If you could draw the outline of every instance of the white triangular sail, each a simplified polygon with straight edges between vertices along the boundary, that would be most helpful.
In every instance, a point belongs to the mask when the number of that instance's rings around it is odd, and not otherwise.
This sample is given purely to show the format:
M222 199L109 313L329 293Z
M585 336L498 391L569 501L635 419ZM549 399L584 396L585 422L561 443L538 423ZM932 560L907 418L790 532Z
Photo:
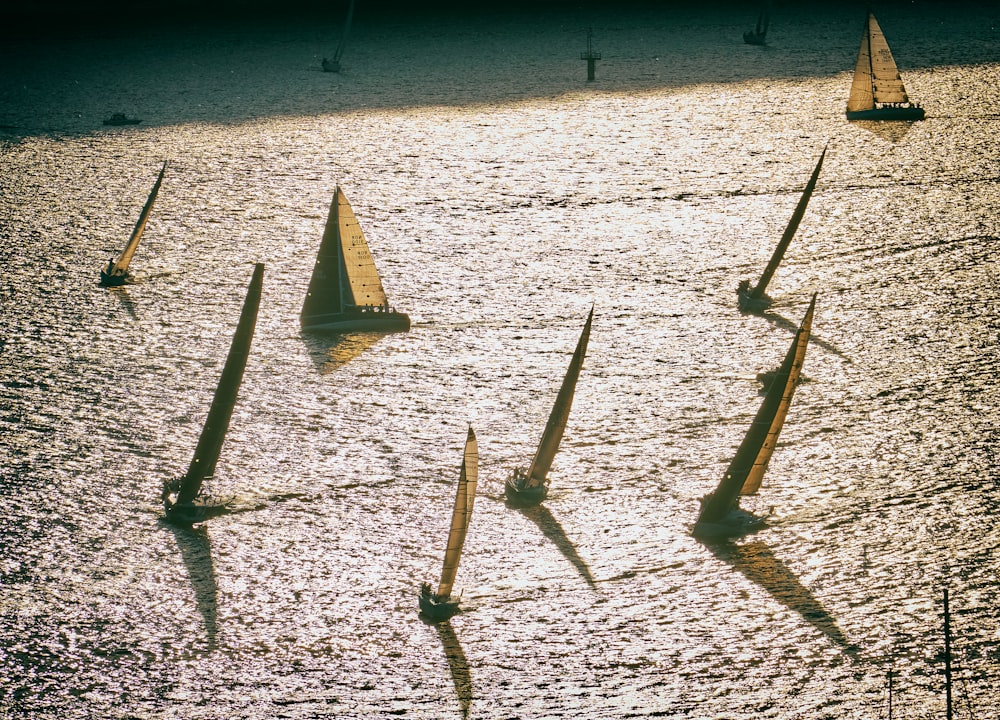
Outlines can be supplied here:
M127 244L121 255L108 271L108 275L124 275L137 248L162 182L167 165L165 161L137 221Z
M847 106L848 112L854 112L874 109L876 103L888 103L897 104L908 103L909 99L885 37L874 15L870 11L867 17Z
M587 350L593 314L592 307L580 337L577 346L549 417L538 448L530 466L524 486L528 488L542 486L557 452L567 424L577 383Z
M478 481L478 450L476 436L471 426L468 431L451 523L447 543L441 578L437 593L438 598L446 598L451 594L473 509Z
M359 223L343 191L338 186L336 194L336 201L338 205L338 229L344 266L348 282L344 288L344 294L347 304L362 306L384 306L388 302L378 272Z

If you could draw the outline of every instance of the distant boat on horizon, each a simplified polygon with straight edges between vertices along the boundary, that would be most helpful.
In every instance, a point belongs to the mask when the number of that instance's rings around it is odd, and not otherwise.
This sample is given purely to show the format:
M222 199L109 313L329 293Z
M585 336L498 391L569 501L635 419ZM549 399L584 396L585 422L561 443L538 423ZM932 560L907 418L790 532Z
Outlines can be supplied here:
M742 280L737 289L739 309L745 312L761 313L770 306L772 299L766 295L766 288L781 262L788 247L804 215L806 208L815 188L828 145L823 151L803 191L783 234L776 247L758 282L751 288L749 280Z
M301 329L306 332L392 332L409 330L410 325L409 316L390 307L386 294L363 232L345 195L338 184L335 190L324 232L300 316Z
M542 435L540 443L527 472L520 467L516 467L505 483L505 495L513 505L524 506L537 505L547 497L549 484L547 475L558 449L567 424L576 386L585 357L589 341L593 312L592 306Z
M164 161L163 165L136 223L124 250L117 260L111 258L106 268L101 271L101 285L110 287L123 285L128 278L128 268L142 236L149 216L163 180L168 161Z
M910 101L886 39L873 13L868 9L846 111L847 120L882 120L915 121L924 120L925 110Z
M133 125L141 123L141 118L131 118L123 113L118 112L103 120L103 125L108 126L116 126Z
M764 5L758 16L755 28L744 32L743 37L745 43L753 45L766 45L766 36L769 25L769 9L767 4Z
M216 390L211 406L187 473L179 479L164 481L161 495L166 519L173 524L187 526L224 514L232 502L227 499L214 499L203 494L203 483L214 475L239 392L253 336L261 297L264 263L257 263L248 287L238 324Z
M418 600L420 612L437 622L446 620L459 612L459 598L453 598L452 593L459 563L464 546L473 510L478 481L478 447L475 434L471 426L468 430L458 482L440 580L437 591L432 592L430 583L422 583Z
M715 491L702 498L700 512L693 530L695 537L710 539L737 537L751 533L763 527L765 519L739 508L739 497L755 494L761 486L764 474L774 450L800 377L810 336L816 298L814 294L800 326L740 446Z
M340 41L335 51L332 59L323 58L321 64L323 71L328 72L339 72L341 68L341 57L343 53L351 26L354 10L355 0L349 0L349 5L346 18L343 27Z

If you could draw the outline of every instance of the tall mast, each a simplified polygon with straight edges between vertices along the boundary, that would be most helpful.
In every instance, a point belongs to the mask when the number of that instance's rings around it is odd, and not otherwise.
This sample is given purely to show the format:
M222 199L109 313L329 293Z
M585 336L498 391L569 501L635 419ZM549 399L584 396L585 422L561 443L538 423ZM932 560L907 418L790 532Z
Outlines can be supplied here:
M946 703L946 716L947 720L952 720L953 716L952 701L951 649L950 616L949 610L948 591L946 586L944 589L944 625L945 661Z

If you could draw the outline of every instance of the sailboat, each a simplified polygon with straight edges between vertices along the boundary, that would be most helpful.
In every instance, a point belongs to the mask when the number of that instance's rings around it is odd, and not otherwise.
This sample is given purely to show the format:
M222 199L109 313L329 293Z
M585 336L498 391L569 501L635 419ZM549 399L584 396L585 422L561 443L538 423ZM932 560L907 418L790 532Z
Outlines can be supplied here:
M537 450L527 472L521 467L516 468L505 483L505 495L511 503L522 506L537 505L548 496L548 480L547 475L559 447L568 419L578 378L585 358L591 327L593 312L592 306L551 412Z
M445 554L440 582L436 593L432 592L429 582L422 584L418 600L420 611L429 618L435 621L444 621L459 612L459 599L451 596L458 567L473 510L478 480L478 448L475 434L470 425L467 435Z
M885 37L873 13L868 10L846 111L847 120L881 120L918 121L925 118L924 109L910 101Z
M264 263L257 263L250 281L235 334L204 426L187 473L179 479L164 482L161 496L167 520L178 525L190 525L223 514L229 506L229 501L213 499L202 494L203 483L214 475L241 384L254 332L261 295Z
M810 178L798 202L789 222L766 267L756 285L751 288L749 279L741 281L737 290L739 308L745 312L763 312L771 303L771 299L766 294L766 288L783 257L804 215L806 208L815 188L827 149L825 146Z
M321 243L300 317L302 330L342 332L359 331L390 332L407 330L410 325L409 316L390 307L377 270L362 230L346 197L338 184L335 190Z
M340 41L336 49L332 60L328 59L324 57L322 61L322 69L326 72L339 72L341 68L340 59L343 53L350 28L354 12L355 0L350 0L346 19L344 24Z
M744 31L743 38L745 43L753 45L766 45L766 35L769 24L769 15L768 8L765 6L759 13L756 25L754 30Z
M755 494L759 489L769 461L772 455L800 377L810 335L816 299L814 294L804 318L768 391L749 429L715 492L705 496L701 502L701 510L692 534L698 537L708 538L737 537L759 529L764 523L763 519L739 508L739 496Z
M165 160L163 165L143 208L125 248L118 260L110 259L106 268L101 271L101 286L119 286L125 283L128 276L128 268L144 231L148 218L161 185L167 165Z

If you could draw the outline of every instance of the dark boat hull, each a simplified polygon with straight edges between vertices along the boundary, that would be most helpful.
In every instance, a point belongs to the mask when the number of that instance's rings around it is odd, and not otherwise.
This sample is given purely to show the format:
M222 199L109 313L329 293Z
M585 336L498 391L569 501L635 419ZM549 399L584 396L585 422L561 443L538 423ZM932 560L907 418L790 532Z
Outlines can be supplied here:
M107 287L115 287L123 285L128 277L127 273L119 275L110 275L102 270L100 274L101 278L100 285Z
M428 618L436 622L440 622L448 620L460 611L458 600L449 598L441 600L437 599L430 595L420 594L418 597L420 612Z
M725 516L716 520L708 521L699 518L694 527L692 533L696 538L711 540L721 540L740 537L757 532L768 524L765 519L736 507L729 511Z
M743 35L744 42L748 44L761 46L766 44L766 34L763 33L759 34L753 31L745 31Z
M410 320L407 314L394 311L380 311L372 309L359 310L353 311L307 317L302 319L302 330L308 332L396 332L407 331L410 327Z
M225 514L230 508L230 501L196 500L190 503L171 503L168 499L164 501L165 519L172 524L187 527L197 523L204 522L212 518Z
M338 72L342 69L339 60L329 60L325 58L322 61L322 68L324 72Z
M857 111L847 111L846 116L848 121L859 120L907 121L919 121L925 119L925 112L923 108L911 106L909 107L886 107Z
M767 295L757 298L752 296L752 291L746 283L746 287L742 284L738 290L738 306L741 311L758 314L763 312L770 306L772 301Z
M505 494L507 499L512 505L519 506L532 506L537 505L544 501L547 497L548 491L548 487L545 485L530 487L526 487L512 478L508 478L505 483Z

